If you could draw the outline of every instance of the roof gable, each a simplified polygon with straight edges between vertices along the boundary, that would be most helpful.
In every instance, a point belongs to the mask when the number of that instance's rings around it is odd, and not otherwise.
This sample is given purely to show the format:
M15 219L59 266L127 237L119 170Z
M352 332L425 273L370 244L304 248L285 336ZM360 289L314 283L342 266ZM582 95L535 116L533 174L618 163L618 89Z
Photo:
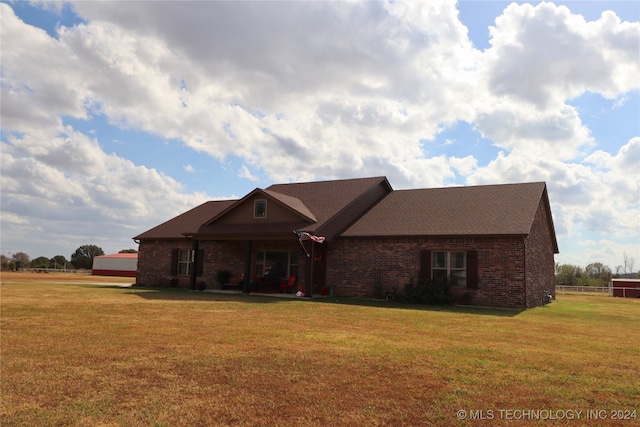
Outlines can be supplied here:
M385 195L392 190L385 177L368 178L272 185L266 189L256 189L222 212L206 221L197 234L204 238L239 238L250 235L254 238L265 238L280 233L290 233L294 230L324 233L329 239L352 223ZM280 210L275 216L271 214L270 208L267 208L267 217L259 219L253 218L253 201L259 198L265 198L272 204L276 203Z
M257 221L262 223L269 222L301 222L299 221L313 222L317 221L313 213L297 198L271 191L257 188L244 197L210 219L204 225L205 227L216 224L251 224ZM254 202L257 200L266 200L271 207L267 211L267 216L264 218L254 218Z
M536 212L542 197L546 194L546 186L544 182L532 183L443 188L393 191L351 227L344 232L341 236L404 236L485 235L526 235L530 232Z
M305 230L320 233L332 235L342 231L356 220L387 194L393 190L385 177L373 177L371 178L349 179L303 183L281 184L276 184L267 188L268 191L273 191L300 199L313 211L317 219L317 223Z

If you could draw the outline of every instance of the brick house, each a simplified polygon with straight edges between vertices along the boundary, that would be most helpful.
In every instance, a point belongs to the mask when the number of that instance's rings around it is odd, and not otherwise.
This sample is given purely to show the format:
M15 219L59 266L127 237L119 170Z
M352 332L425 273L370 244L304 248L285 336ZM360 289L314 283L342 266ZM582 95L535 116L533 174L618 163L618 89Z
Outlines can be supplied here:
M462 301L476 305L516 308L528 308L543 304L547 295L555 296L554 273L554 254L559 252L545 183L532 183L408 190L393 190L385 177L273 185L265 189L256 189L240 199L207 202L135 237L139 245L137 281L140 286L166 285L171 281L183 287L195 288L198 282L204 281L208 287L217 288L216 271L228 270L236 287L246 292L294 292L300 288L308 294L333 292L337 296L373 297L395 288L401 291L406 283L421 276L431 278L446 276L454 280L452 291ZM300 242L294 231L325 237L323 244L306 239Z

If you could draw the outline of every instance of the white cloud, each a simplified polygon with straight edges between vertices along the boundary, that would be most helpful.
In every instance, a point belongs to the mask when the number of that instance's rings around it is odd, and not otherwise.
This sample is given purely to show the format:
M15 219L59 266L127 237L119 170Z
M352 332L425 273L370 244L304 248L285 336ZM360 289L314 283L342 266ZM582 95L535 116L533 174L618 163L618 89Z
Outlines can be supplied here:
M128 160L102 152L96 142L77 132L66 132L67 128L58 135L52 135L44 139L29 137L23 139L11 138L11 145L2 144L2 194L3 240L8 241L20 241L26 251L30 245L36 245L38 239L33 240L28 237L34 233L46 231L47 235L56 239L48 244L56 247L66 242L69 248L87 244L85 236L101 235L106 238L129 242L133 236L208 199L204 193L186 194L182 185L171 178L143 166L136 166Z
M261 163L266 173L276 180L325 175L324 147L328 147L337 170L352 169L354 163L364 166L370 158L383 159L388 151L387 144L400 131L406 134L405 141L434 137L441 121L453 121L469 112L468 104L454 102L464 90L473 91L470 68L476 55L466 37L466 30L457 20L454 2L445 2L416 10L411 5L374 3L284 3L228 5L216 2L199 4L198 16L172 3L136 4L125 14L111 3L79 3L74 6L90 23L61 31L60 39L96 71L110 74L110 83L91 83L94 106L114 123L145 129L169 138L180 138L193 148L219 158L231 153ZM293 162L273 163L274 156L303 157L307 162L307 172L301 174ZM420 151L406 151L400 143L398 155L405 159L420 156ZM245 29L228 38L231 27ZM322 32L309 33L308 28L323 28ZM196 24L207 15L207 25ZM451 80L448 90L442 79ZM363 22L363 26L354 26L354 20ZM162 41L154 38L162 32Z
M622 265L624 261L624 255L625 253L636 261L638 260L633 256L638 253L638 247L632 243L621 244L615 240L609 239L601 239L596 241L592 240L587 241L586 244L579 244L582 250L578 256L567 254L561 263L569 263L581 266L583 267L594 262L600 262L610 267L615 274L617 266ZM639 271L636 263L633 273Z
M585 159L585 162L591 163L601 168L616 171L621 174L626 176L631 181L635 181L637 186L639 178L637 173L640 168L640 136L633 138L626 144L622 147L616 155L600 150L594 152Z
M513 3L506 8L502 16L496 18L496 26L490 29L492 37L488 56L493 59L488 62L489 86L496 95L513 97L529 102L541 109L563 104L565 100L573 98L587 91L598 93L612 98L621 93L637 88L640 65L637 60L640 47L640 23L623 22L611 11L604 12L599 20L587 23L582 16L572 14L568 8L541 1L537 6Z
M21 217L11 213L7 213L3 212L2 215L2 219L1 219L4 224L25 225L29 223L28 219L23 217Z
M476 128L488 139L493 140L498 147L519 152L524 155L538 156L547 155L563 160L570 160L576 157L581 147L592 141L589 131L584 125L573 107L564 105L556 110L543 112L526 105L517 105L517 101L502 104L498 103L493 105L485 111L479 111L476 121Z
M258 181L258 179L255 175L254 176L246 165L242 165L238 173L238 176L244 178L248 179L251 181Z
M468 176L472 174L476 170L478 169L478 165L477 160L472 156L468 156L461 158L451 157L449 161L453 168L460 174L464 176Z

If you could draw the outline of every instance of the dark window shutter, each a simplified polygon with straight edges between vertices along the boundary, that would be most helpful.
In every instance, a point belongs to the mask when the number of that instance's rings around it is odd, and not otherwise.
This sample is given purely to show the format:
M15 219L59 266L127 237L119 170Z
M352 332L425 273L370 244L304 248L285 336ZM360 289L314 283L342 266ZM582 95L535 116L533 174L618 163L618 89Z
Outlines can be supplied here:
M467 260L467 287L469 288L478 289L478 252L474 250L466 252Z
M195 263L196 275L197 276L202 276L203 274L204 254L204 249L200 249L197 251Z
M420 250L420 278L431 279L431 250Z
M179 249L175 248L177 249L172 249L170 272L171 275L177 275L178 269L178 263Z

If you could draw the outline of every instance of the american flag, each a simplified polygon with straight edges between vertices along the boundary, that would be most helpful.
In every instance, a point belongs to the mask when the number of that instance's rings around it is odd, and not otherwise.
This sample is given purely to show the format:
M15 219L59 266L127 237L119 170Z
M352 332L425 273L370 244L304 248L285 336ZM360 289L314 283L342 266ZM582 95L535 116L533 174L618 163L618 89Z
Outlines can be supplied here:
M298 240L301 242L305 240L311 240L318 243L322 243L325 241L325 237L321 236L318 236L311 234L307 232L298 232L294 231L297 235L298 236Z

